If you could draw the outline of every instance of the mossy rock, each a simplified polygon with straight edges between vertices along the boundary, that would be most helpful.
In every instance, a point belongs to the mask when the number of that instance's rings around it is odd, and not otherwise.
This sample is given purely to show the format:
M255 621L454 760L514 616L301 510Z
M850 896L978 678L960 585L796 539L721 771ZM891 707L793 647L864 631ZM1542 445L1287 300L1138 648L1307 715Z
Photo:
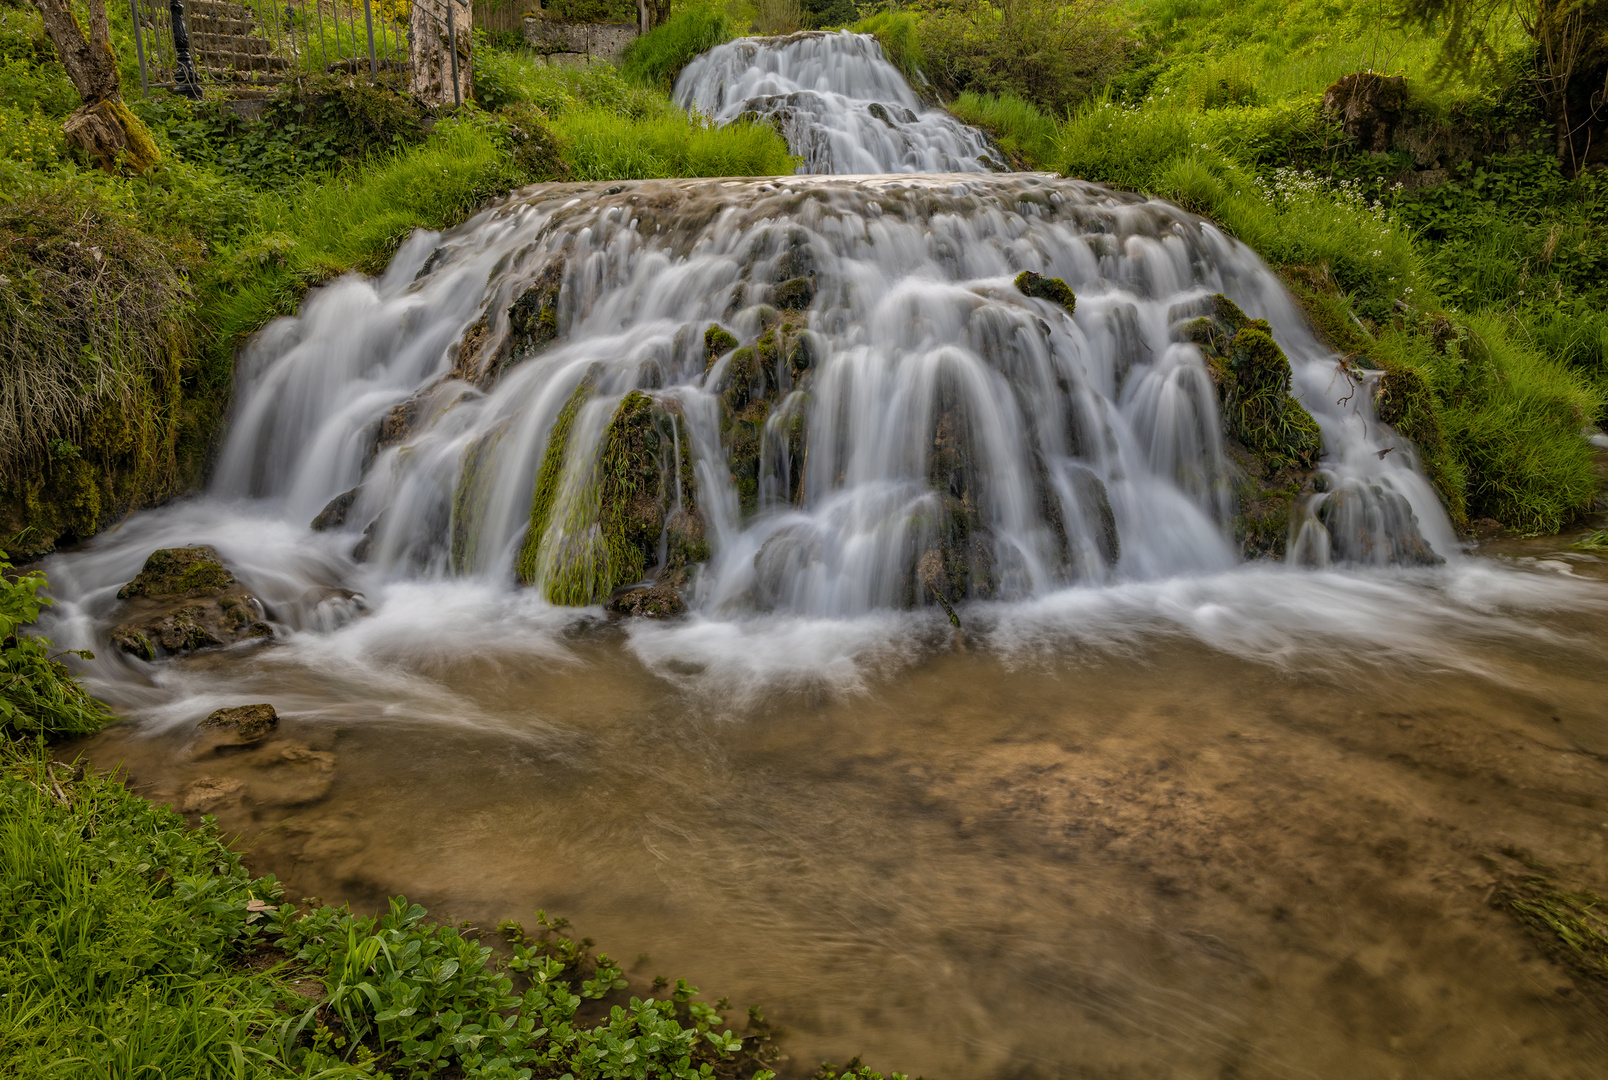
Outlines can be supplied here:
M1045 300L1062 306L1070 316L1074 314L1076 299L1072 289L1060 278L1049 277L1030 271L1024 271L1017 275L1014 283L1017 290L1028 297Z
M216 550L207 545L189 548L160 549L150 554L138 575L118 591L117 598L126 600L136 597L163 599L178 597L216 596L236 582L234 576L224 565Z
M269 736L277 726L279 720L276 710L271 704L263 703L217 709L198 724L198 729L209 734L215 745L247 745L261 741Z
M1420 372L1406 365L1387 363L1375 386L1374 401L1377 417L1411 442L1418 451L1420 463L1441 497L1455 528L1467 531L1469 524L1465 491L1465 476L1445 437L1440 421L1438 403L1428 382Z
M808 277L795 277L775 286L773 292L773 300L780 309L802 311L812 304L815 294L815 286Z
M706 364L706 372L721 357L737 347L739 343L735 336L717 324L711 324L704 333Z

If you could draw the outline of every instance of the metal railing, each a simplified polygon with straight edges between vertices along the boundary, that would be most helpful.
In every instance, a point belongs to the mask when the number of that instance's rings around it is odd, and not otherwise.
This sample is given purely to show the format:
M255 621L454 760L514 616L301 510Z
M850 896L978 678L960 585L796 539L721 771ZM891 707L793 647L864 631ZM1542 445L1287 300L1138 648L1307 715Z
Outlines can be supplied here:
M437 19L423 11L414 12L408 0L129 0L142 88L147 95L154 86L196 96L191 71L200 85L272 86L318 73L367 73L375 79L382 70L407 77L410 63L410 22L439 22L444 37L451 39L454 60L457 54L456 19ZM191 66L187 72L182 53L187 43Z

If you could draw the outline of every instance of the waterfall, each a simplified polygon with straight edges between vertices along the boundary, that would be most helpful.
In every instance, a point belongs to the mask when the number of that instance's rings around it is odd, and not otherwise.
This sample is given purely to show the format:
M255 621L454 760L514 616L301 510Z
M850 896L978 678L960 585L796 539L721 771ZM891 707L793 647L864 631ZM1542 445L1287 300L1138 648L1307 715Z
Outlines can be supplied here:
M1219 293L1268 326L1291 362L1294 390L1318 422L1327 452L1305 512L1290 526L1295 558L1386 563L1415 545L1450 554L1456 541L1409 448L1379 457L1392 438L1256 256L1206 222L1166 203L1034 173L551 184L522 193L444 236L416 235L380 280L350 277L312 294L298 317L279 321L252 342L241 362L239 405L213 483L215 495L272 500L291 521L310 521L329 500L357 487L345 525L386 575L522 579L556 600L585 603L674 570L690 603L714 614L769 610L836 616L964 598L1027 598L1068 586L1211 572L1236 564L1234 475L1207 361L1182 330ZM1063 280L1075 294L1074 310L1018 289L1023 270Z
M783 38L742 38L716 47L694 59L678 78L673 95L678 103L724 124L742 117L765 119L776 125L793 152L804 159L800 173L868 174L1003 171L1002 155L979 130L960 123L942 109L928 108L884 55L874 37L843 32L802 32Z
M1064 589L1216 574L1261 551L1303 566L1421 564L1455 555L1456 536L1410 445L1374 418L1371 383L1315 340L1277 279L1248 248L1175 205L1074 180L985 170L987 138L921 102L866 35L810 34L727 43L688 65L676 95L721 119L761 112L779 123L816 176L535 185L446 233L415 233L379 279L352 274L311 292L298 315L277 320L249 341L238 362L235 410L205 500L106 542L131 549L61 569L64 583L109 599L161 537L164 543L219 543L280 623L316 630L362 610L350 586L456 581L481 592L662 615L690 609L721 619L759 612L841 618L916 606L950 614L964 601L1035 599ZM1306 447L1282 458L1252 454L1227 404L1253 355L1273 380L1259 407L1282 408ZM180 537L198 513L214 525Z

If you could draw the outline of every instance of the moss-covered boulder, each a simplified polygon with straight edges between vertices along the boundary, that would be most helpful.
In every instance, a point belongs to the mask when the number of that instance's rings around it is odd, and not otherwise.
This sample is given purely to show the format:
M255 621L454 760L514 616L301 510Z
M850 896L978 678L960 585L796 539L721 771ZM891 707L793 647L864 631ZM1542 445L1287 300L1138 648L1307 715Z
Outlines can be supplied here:
M111 630L111 642L122 651L148 661L253 639L265 639L272 636L261 601L240 585L213 548L201 547L156 550L150 555L140 573L117 593L124 606L121 621Z
M677 613L667 598L687 579L675 573L709 557L697 508L689 439L674 402L661 402L641 391L628 392L613 409L599 446L583 446L573 442L578 415L596 395L594 378L590 375L578 385L556 420L538 475L530 522L518 561L517 572L522 582L541 587L551 602L568 605L604 604L620 589L641 585L637 598L612 606L623 613L664 616Z
M558 311L566 263L560 258L547 263L521 290L504 312L505 329L500 338L496 333L495 310L491 311L471 325L452 353L451 376L483 389L494 385L510 367L539 351L559 337Z
M1015 279L1015 288L1024 295L1057 304L1064 308L1069 316L1075 313L1075 295L1065 281L1059 278L1049 277L1030 271L1022 271Z
M1315 492L1315 471L1323 447L1319 428L1309 412L1290 394L1291 368L1265 320L1251 320L1229 298L1217 293L1202 302L1195 317L1181 324L1176 333L1200 348L1217 392L1230 457L1236 467L1235 494L1238 505L1233 530L1246 558L1284 557L1296 503Z

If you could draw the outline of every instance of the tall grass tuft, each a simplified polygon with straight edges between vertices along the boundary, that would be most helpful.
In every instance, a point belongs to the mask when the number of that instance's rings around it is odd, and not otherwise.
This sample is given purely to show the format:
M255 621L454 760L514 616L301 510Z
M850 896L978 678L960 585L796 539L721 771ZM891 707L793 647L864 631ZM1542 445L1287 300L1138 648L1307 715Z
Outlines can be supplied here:
M736 36L730 18L723 7L698 4L681 10L660 26L632 42L622 59L621 70L626 77L646 85L669 90L684 67L696 56Z
M967 90L948 105L949 111L964 122L981 128L988 132L1005 152L1032 169L1050 169L1055 167L1059 146L1057 126L1054 119L1026 100L1012 94L978 94Z
M912 85L921 85L927 81L924 71L926 60L916 34L921 20L916 12L887 10L874 14L855 23L850 29L854 33L870 34L876 38L888 60L901 71Z
M582 108L565 113L552 123L554 130L567 144L565 155L575 179L587 180L779 175L793 172L798 163L770 125L740 122L721 127L681 114L632 120L601 108Z

